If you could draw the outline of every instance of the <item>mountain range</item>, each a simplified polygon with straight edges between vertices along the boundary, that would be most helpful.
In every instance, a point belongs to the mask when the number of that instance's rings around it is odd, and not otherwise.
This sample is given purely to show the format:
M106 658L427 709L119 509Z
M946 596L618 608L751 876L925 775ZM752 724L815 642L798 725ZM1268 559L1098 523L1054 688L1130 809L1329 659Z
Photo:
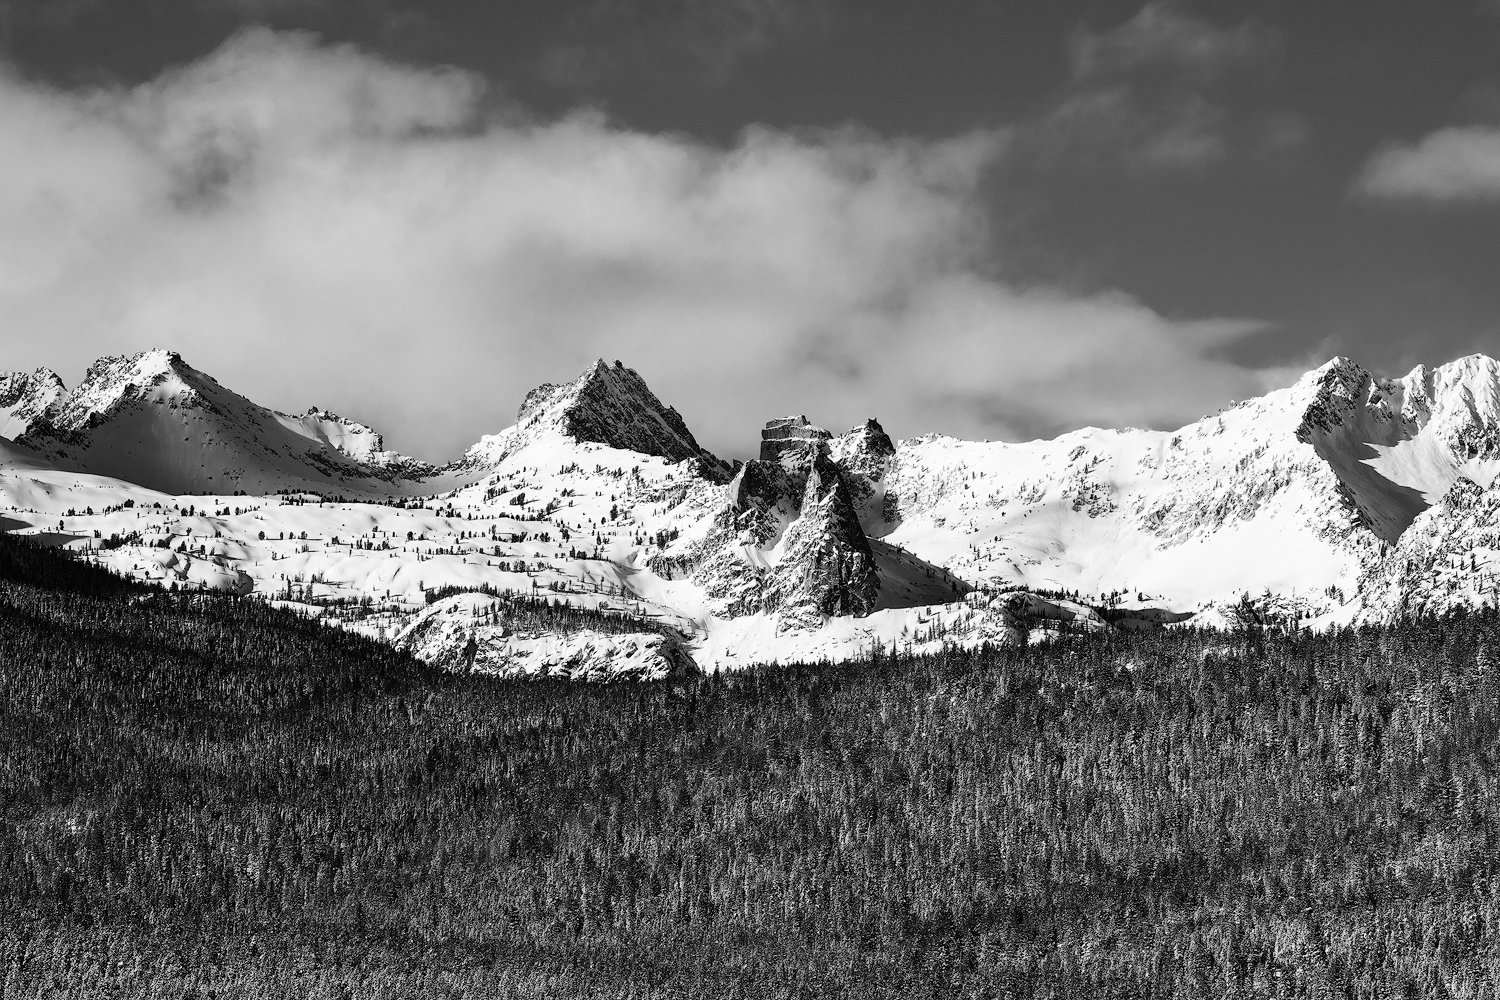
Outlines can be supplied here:
M47 369L0 376L0 526L39 536L127 574L176 587L226 589L293 604L448 664L483 670L578 677L659 677L686 669L863 656L872 647L1026 641L1038 628L1154 628L1182 621L1223 625L1246 615L1317 627L1495 602L1500 531L1500 364L1481 354L1387 379L1338 357L1287 386L1172 431L1086 428L1051 439L1019 443L966 441L935 434L895 442L874 419L838 434L798 414L767 421L754 460L730 463L702 448L680 415L622 363L599 361L571 382L541 386L524 397L515 424L482 438L459 459L435 465L390 451L373 428L315 407L294 415L263 408L164 350L98 360L72 390ZM515 594L545 597L578 609L573 624L530 627L505 610Z

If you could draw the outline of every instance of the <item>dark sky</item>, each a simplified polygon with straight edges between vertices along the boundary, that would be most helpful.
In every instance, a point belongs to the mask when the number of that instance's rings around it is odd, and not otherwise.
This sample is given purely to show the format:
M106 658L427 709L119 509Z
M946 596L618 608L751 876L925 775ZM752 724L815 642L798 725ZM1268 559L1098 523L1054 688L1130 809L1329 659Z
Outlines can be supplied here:
M56 158L1 209L28 221L60 204L73 234L60 264L0 295L5 368L50 364L71 383L92 355L170 341L201 367L272 406L336 405L385 428L398 445L434 456L501 425L529 383L570 377L598 352L632 363L721 451L743 452L759 420L791 407L834 425L885 412L895 431L1020 437L1098 421L1172 425L1233 396L1276 385L1337 352L1389 373L1500 345L1500 1L1136 2L766 0L0 0L0 36L42 140L18 131L0 162L15 165L32 142ZM304 136L320 158L336 146L407 171L406 150L422 143L454 203L393 234L375 212L403 218L417 209L371 195L335 218L368 220L369 233L345 247L404 246L297 289L309 270L260 250L295 220ZM122 153L119 179L62 182L93 148L76 142L78 119L119 132L174 184L191 174L192 199L175 189L161 215L96 194L157 181ZM414 111L361 119L366 83L341 88L330 52L383 74L456 67L464 87ZM78 307L79 283L117 272L146 232L163 259L195 261L211 246L236 262L174 284L166 267ZM299 87L337 90L339 134L298 131L298 89L261 94L256 84L289 65ZM599 232L569 214L598 196L597 183L629 203L698 206L649 235L615 205L598 208ZM380 310L409 324L373 334L368 315L338 307L342 296L372 298L410 281L409 303L446 281L442 303ZM538 227L530 254L475 243L467 206ZM756 231L708 277L686 265L740 240L750 218ZM239 298L280 303L260 320L217 321ZM973 372L949 376L910 349L932 330L931 352ZM807 290L788 262L814 272L827 260L834 293ZM762 202L765 186L807 179L807 196ZM341 186L357 188L365 160L335 156ZM410 259L412 239L443 241L445 255ZM296 378L269 361L292 349L305 359ZM427 388L365 386L407 373ZM484 262L456 278L451 260ZM205 214L238 220L210 230ZM493 206L510 190L523 205Z

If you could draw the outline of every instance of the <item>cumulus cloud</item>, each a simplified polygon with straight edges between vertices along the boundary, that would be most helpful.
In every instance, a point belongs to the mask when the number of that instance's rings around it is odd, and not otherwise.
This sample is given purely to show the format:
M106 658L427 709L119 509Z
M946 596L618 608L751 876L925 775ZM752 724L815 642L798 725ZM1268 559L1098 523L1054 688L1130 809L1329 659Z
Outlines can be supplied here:
M1356 192L1369 197L1444 202L1494 201L1500 198L1500 128L1485 126L1442 128L1411 145L1391 146L1378 151L1368 160L1355 183Z
M1221 359L1226 346L1258 328L1252 321L1169 319L1125 295L1018 286L1002 279L1005 252L985 225L983 187L1008 149L1004 132L977 132L939 141L887 138L852 129L792 134L754 127L726 147L622 129L587 111L544 122L501 104L473 74L398 65L305 36L251 30L202 60L135 89L64 91L0 77L0 315L5 369L54 365L71 381L92 357L165 345L254 399L286 410L320 404L375 424L400 448L439 458L508 423L527 388L572 377L596 356L622 359L679 408L707 445L730 455L751 452L766 417L799 411L838 427L876 414L898 435L937 430L980 437L1049 432L1084 422L1172 424L1264 387L1264 375Z

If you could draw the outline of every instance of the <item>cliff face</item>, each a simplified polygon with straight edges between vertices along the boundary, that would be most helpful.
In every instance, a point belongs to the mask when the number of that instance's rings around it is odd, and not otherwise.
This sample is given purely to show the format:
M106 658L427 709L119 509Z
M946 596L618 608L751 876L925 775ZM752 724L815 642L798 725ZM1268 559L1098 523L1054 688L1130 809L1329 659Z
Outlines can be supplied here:
M846 470L833 456L834 435L800 416L771 420L763 430L759 458L743 464L725 490L725 505L698 551L699 567L692 578L706 590L719 612L729 617L760 612L776 612L781 628L814 629L830 616L864 616L877 609L881 581L850 482L864 501L873 496L868 477ZM848 442L840 451L860 461L863 469L883 475L874 450Z

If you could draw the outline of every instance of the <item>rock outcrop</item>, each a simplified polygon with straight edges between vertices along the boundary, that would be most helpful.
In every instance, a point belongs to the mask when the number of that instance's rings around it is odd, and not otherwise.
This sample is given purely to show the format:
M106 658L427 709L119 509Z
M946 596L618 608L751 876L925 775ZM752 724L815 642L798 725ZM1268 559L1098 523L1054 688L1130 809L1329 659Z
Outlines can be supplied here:
M510 678L555 678L594 682L667 680L696 674L700 671L680 635L658 631L606 631L585 626L560 630L555 624L526 622L503 612L503 600L472 592L444 598L420 612L395 640L395 646L434 666L452 670L470 670Z
M693 577L716 603L717 610L726 617L774 611L783 628L815 628L830 616L866 616L878 607L881 579L848 481L853 478L864 500L873 495L867 476L846 472L832 455L833 434L799 415L770 421L763 430L759 458L743 464L726 488L726 503L713 530L698 546L698 568ZM873 447L849 441L841 450L865 469L884 475L877 452L891 444L873 421Z

